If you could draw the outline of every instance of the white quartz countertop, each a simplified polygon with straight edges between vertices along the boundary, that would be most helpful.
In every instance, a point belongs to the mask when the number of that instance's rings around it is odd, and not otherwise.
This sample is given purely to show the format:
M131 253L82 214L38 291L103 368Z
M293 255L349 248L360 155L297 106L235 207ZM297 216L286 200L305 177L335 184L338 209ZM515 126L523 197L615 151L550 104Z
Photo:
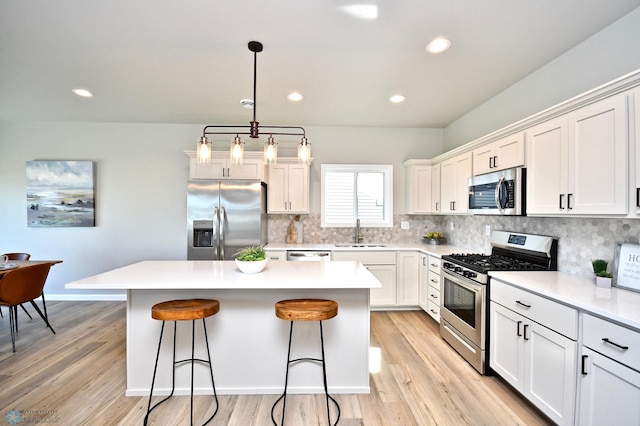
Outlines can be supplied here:
M239 271L234 261L183 261L144 261L76 281L65 285L66 289L99 289L103 290L130 289L147 290L160 289L317 289L321 288L342 289L360 289L381 288L381 283L359 262L351 261L329 262L269 262L260 274L245 274Z
M542 296L591 314L622 324L640 331L640 293L614 287L608 289L596 287L592 280L570 275L565 273L548 271L540 272L524 271L520 272L514 271L497 271L488 273L491 277Z
M414 243L406 243L392 244L380 243L362 243L358 245L349 243L339 244L329 244L307 243L297 244L275 243L269 243L264 250L294 250L303 251L307 250L320 251L413 251L418 251L430 255L438 257L455 253L470 253L471 251L451 245L437 245Z

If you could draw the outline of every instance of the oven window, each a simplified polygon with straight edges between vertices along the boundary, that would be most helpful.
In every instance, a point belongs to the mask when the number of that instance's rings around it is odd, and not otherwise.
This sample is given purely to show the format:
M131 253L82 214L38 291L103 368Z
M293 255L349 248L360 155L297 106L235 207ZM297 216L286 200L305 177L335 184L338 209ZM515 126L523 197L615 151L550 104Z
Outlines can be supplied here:
M475 323L476 314L475 310L476 304L476 293L445 278L444 283L444 306L451 312L470 326L475 329L476 324Z

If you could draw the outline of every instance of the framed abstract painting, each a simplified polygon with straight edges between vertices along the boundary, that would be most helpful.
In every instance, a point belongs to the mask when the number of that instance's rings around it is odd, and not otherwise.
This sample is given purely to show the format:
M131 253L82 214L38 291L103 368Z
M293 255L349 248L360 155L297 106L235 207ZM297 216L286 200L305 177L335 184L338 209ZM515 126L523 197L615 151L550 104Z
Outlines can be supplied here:
M95 227L95 197L94 166L93 161L26 161L27 207L27 221L29 227Z

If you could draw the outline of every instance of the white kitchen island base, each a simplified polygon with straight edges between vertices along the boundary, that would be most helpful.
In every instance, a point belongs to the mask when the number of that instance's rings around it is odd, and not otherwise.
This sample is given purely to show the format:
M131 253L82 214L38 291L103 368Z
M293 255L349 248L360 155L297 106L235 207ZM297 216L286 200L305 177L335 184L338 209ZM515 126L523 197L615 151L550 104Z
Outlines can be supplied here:
M151 305L167 300L197 298L212 298L220 301L220 312L206 320L217 393L222 394L279 394L283 391L286 365L289 322L275 317L275 303L279 300L297 298L322 298L335 300L339 305L337 317L323 322L328 385L330 393L369 393L369 289L379 287L380 283L359 262L271 262L261 274L249 275L241 274L231 262L209 261L177 261L173 262L143 262L68 284L66 288L127 288L127 396L145 396L149 393L161 322L151 318ZM288 393L323 393L322 368L318 363L300 362L290 366ZM320 358L319 324L315 322L295 322L291 358L304 357ZM171 386L171 351L173 335L173 322L167 322L158 368L155 395L169 394ZM191 321L178 321L177 360L189 358L191 349ZM195 364L194 394L212 394L206 364ZM176 394L189 394L191 364L186 363L176 368ZM201 321L196 322L196 358L206 359Z

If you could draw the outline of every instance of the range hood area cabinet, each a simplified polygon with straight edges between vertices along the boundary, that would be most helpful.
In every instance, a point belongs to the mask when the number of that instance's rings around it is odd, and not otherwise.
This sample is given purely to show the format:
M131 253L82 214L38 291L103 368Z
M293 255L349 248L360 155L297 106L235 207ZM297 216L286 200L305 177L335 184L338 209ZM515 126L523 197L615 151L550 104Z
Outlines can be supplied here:
M212 152L211 159L211 164L203 165L197 163L196 158L196 151L183 151L189 158L189 180L201 179L226 180L265 180L265 169L262 151L245 151L243 165L232 164L229 155L229 151L217 152Z
M628 215L628 179L629 124L627 108L628 94L623 93L599 101L535 126L526 130L527 194L527 215Z
M440 195L441 203L441 212L447 214L466 214L468 211L469 192L468 181L472 174L472 152L466 152L455 157L441 162L441 191Z
M297 158L286 158L278 158L278 164L267 166L267 174L268 172L267 181L268 199L267 212L270 214L309 214L309 193L310 189L309 170L309 165L304 165L298 164Z
M525 145L524 132L520 132L487 144L473 150L473 175L476 176L487 173L525 165Z

